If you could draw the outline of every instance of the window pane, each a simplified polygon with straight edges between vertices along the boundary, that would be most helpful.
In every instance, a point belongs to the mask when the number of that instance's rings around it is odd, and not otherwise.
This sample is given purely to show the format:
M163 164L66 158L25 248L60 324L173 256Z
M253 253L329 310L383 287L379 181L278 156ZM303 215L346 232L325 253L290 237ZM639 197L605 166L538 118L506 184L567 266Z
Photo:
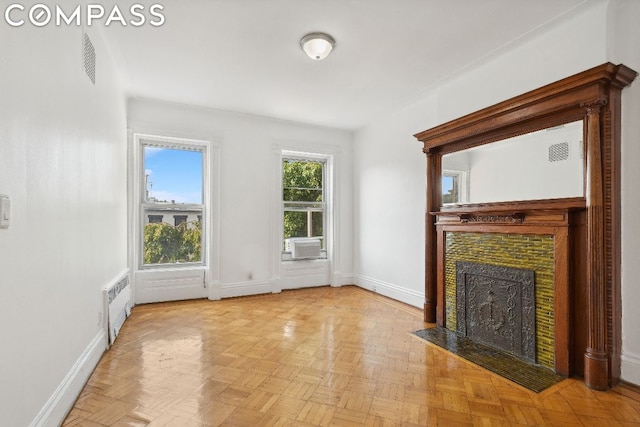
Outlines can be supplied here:
M146 203L197 204L203 204L202 188L203 178L203 153L198 151L144 145L145 193L145 199Z
M151 214L147 215L147 223L162 223L163 215L156 215Z
M283 252L288 253L287 249L286 240L292 238L315 238L320 239L323 251L325 247L324 236L324 211L326 207L324 197L324 184L325 160L311 160L293 157L283 159L282 168L282 182L283 190L282 194L284 223L283 244ZM284 254L282 259L288 259Z
M322 201L322 189L309 189L299 188L285 187L283 190L283 200L288 201Z
M202 207L185 207L184 204L203 205L203 152L195 149L191 150L150 145L143 145L143 156L145 179L144 201L147 205L143 213L143 261L144 265L202 262Z
M164 211L161 216L155 211L148 209L144 213L145 220L144 231L144 264L162 264L173 263L202 262L202 224L200 219L202 211L196 210L188 212L183 211L175 212ZM153 222L162 216L162 222Z
M315 212L309 211L305 212L301 211L284 211L284 240L293 237L316 237L322 239L322 246L324 249L324 241L323 237L324 233L323 212Z
M283 162L283 201L290 201L323 202L323 163L320 162L286 159Z
M312 237L324 237L324 216L323 212L312 212ZM322 239L322 249L324 249L324 239Z
M447 175L442 175L442 204L451 203L459 203L459 176Z

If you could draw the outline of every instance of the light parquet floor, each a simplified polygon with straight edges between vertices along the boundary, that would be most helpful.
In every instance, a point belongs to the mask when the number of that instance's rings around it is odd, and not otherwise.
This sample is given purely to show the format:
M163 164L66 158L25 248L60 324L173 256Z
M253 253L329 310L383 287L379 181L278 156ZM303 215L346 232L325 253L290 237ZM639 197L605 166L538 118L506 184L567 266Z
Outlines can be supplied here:
M136 306L114 345L102 358L63 425L68 426L355 426L508 426L640 426L640 394L635 388L620 386L606 393L589 390L579 379L568 379L538 395L414 336L410 332L425 327L419 310L352 286L339 288L326 287L291 291L275 294L212 301L202 300Z

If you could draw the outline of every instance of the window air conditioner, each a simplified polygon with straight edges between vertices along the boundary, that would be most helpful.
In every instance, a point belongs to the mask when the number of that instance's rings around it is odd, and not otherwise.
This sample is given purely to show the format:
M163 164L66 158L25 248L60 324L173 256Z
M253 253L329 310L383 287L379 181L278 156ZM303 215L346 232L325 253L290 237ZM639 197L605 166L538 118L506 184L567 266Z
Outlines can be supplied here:
M285 250L291 253L292 259L312 259L321 257L321 240L316 238L291 238L285 240Z

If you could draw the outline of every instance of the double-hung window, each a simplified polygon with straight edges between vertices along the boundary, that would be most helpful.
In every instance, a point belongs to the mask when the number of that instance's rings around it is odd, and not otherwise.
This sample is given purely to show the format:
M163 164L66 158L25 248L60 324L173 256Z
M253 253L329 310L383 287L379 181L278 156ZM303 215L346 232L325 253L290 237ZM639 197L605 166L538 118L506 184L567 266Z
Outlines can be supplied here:
M320 251L314 258L327 258L325 229L327 229L326 177L327 173L327 158L319 158L287 155L282 158L282 195L283 225L282 260L292 259L292 241L304 239L308 241L314 241L320 245Z
M141 145L144 176L140 183L144 186L141 192L141 243L141 265L147 267L167 265L204 265L203 216L204 207L203 192L203 172L205 156L205 146L165 144L157 141L143 141Z

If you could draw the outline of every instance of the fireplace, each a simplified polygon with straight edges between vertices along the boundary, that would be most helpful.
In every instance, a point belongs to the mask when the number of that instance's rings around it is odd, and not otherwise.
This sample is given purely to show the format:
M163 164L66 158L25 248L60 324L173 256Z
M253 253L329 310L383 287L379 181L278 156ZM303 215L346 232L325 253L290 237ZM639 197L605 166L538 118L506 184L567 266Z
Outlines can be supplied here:
M605 390L619 381L621 372L620 205L620 154L622 90L638 76L635 71L621 64L606 63L421 132L414 136L423 144L426 161L425 291L424 320L451 329L456 320L456 311L449 302L450 290L445 284L451 274L445 266L451 260L444 254L445 234L463 232L551 236L554 246L552 291L553 303L548 305L555 325L552 350L554 371L562 375L584 375L585 383L591 388ZM489 192L480 198L457 199L454 204L444 203L443 178L452 179L460 185L457 189L469 192L479 181L468 179L472 174L469 158L455 166L460 173L454 176L444 174L443 157L500 141L571 123L582 121L582 144L578 151L582 154L583 190L560 195L546 193L523 195L520 191L522 182L550 189L548 175L537 175L523 168L488 183ZM536 268L536 335L537 359L540 364L540 305L539 274ZM483 156L488 167L504 165L504 158ZM512 181L514 176L526 177L519 184ZM513 155L527 159L524 150Z
M509 267L487 264L459 261L456 264L456 298L457 332L478 342L497 348L534 363L536 359L535 312L535 270Z
M457 225L452 231L445 225L441 225L443 241L445 310L444 326L448 329L466 336L473 340L502 350L528 361L566 375L562 367L564 355L556 353L556 347L563 347L565 328L556 329L556 321L564 317L562 299L556 302L556 292L563 292L561 279L556 282L556 276L562 277L564 268L560 262L556 268L558 258L567 250L557 245L563 246L564 238L557 239L551 234L530 234L516 233L521 227L510 227L509 233L493 232L477 232L477 223L463 226ZM500 322L497 318L490 322L499 329L493 338L488 337L487 309L507 311L508 324L500 327ZM504 308L499 308L501 298Z

